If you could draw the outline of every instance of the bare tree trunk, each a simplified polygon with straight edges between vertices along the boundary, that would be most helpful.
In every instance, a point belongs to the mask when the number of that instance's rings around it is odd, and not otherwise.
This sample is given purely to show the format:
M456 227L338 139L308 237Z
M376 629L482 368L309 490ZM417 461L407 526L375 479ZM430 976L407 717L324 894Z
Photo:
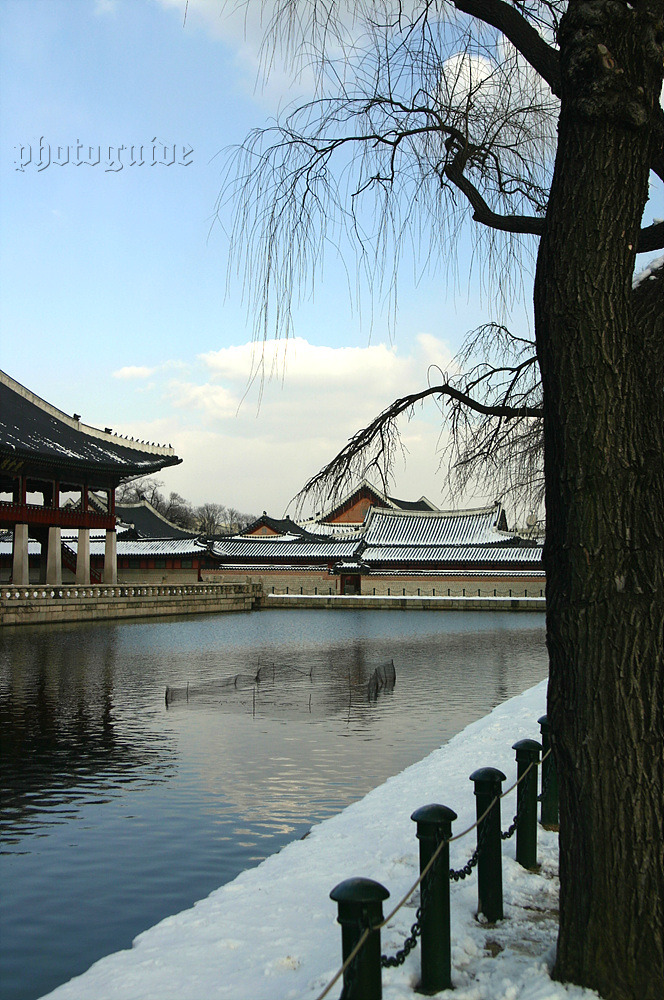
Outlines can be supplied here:
M562 105L557 158L544 235L541 240L535 288L536 335L544 390L546 504L547 639L550 657L549 706L561 792L561 916L555 977L597 989L606 1000L659 1000L664 994L664 749L662 742L664 683L664 383L661 341L662 305L649 289L635 294L631 288L635 249L656 139L654 113L661 85L661 60L646 58L648 21L623 4L572 3L561 28Z

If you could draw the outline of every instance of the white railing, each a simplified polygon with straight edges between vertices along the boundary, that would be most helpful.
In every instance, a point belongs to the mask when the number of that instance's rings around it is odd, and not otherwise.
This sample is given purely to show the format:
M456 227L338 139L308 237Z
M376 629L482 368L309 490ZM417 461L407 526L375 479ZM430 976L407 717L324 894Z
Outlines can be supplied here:
M121 599L134 599L138 601L153 597L184 597L225 596L237 593L251 595L256 587L249 584L227 583L228 584L156 585L147 584L125 585L69 585L57 586L35 585L16 587L7 584L0 587L0 600L9 602L18 601L87 600Z

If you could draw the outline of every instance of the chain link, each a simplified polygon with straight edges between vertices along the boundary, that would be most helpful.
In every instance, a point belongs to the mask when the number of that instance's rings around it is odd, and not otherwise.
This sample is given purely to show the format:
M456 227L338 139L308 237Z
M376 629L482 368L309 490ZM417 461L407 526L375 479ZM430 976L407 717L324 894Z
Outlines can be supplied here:
M418 907L416 911L416 920L411 926L411 932L404 940L402 947L392 956L381 955L381 967L385 968L401 966L410 952L417 946L417 940L421 935L422 931L421 924L421 919L422 907Z
M384 927L412 894L419 883L421 887L421 902L416 911L416 920L411 926L410 933L404 940L402 947L391 956L381 954L381 967L385 968L403 965L408 955L417 945L417 941L422 932L421 923L422 912L426 907L433 875L442 855L438 853L429 864L426 874L419 879L390 914L379 924L373 927L369 924L358 926L361 931L377 930ZM467 830L450 838L447 842L450 843L464 836L474 828L478 827L478 844L467 863L458 870L449 869L449 877L456 882L469 876L477 864L487 831L487 824L483 822L499 800L503 798L523 780L533 778L529 768L516 783L496 798L472 826ZM316 1000L322 1000L339 976L344 972L344 983L340 1000L348 1000L355 973L355 968L361 945L355 955L336 975ZM507 839L512 836L516 828L519 812L517 807L517 813L507 831L501 832L501 839ZM550 748L542 759L530 765L536 775L538 768L551 752ZM436 852L441 850L444 840L437 843ZM525 800L525 794L521 801L521 809Z
M411 926L410 933L404 940L402 947L392 956L381 955L381 967L385 968L403 965L407 956L417 945L417 939L421 936L422 930L421 924L422 914L426 908L430 899L435 873L441 862L442 856L442 847L446 840L437 840L435 849L437 853L430 867L421 883L420 896L420 904L415 913L416 920Z
M511 838L517 829L519 819L526 807L527 797L527 790L531 781L537 774L537 769L541 762L537 761L530 764L528 769L523 776L523 791L520 797L517 792L517 811L509 827L505 831L501 831L501 840L505 841Z

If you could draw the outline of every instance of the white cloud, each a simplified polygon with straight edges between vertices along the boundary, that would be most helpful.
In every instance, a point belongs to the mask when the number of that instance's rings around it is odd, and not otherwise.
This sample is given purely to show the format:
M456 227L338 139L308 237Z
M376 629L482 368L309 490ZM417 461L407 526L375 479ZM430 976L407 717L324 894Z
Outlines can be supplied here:
M131 380L132 379L141 379L148 378L158 370L154 367L138 366L126 366L117 370L112 373L114 378Z
M451 354L443 340L421 333L409 354L400 354L397 348L379 344L359 348L316 346L301 338L264 345L242 344L203 354L199 380L190 371L185 379L173 375L173 365L160 366L169 372L158 386L167 411L157 420L134 422L121 430L143 439L172 443L184 465L160 473L168 489L175 489L196 504L209 500L225 503L250 512L269 511L278 517L307 479L344 446L349 437L397 397L426 386L428 366L433 363L445 370L451 368ZM445 480L438 468L440 457L440 415L431 402L400 422L407 460L395 469L395 493L412 500L424 494L441 504ZM247 387L259 359L265 361L266 379L261 388L259 378ZM276 377L267 377L275 363Z
M367 368L376 374L387 374L404 364L396 355L396 348L390 348L383 344L363 348L357 347L347 347L337 348L313 345L302 337L294 337L287 340L268 340L260 344L251 343L222 349L201 355L201 359L214 377L248 380L258 378L287 380L289 384L348 383L362 380Z
M223 387L208 384L198 385L188 382L179 382L173 379L169 384L169 396L173 406L180 410L189 411L202 411L213 422L236 416L240 401L240 397Z

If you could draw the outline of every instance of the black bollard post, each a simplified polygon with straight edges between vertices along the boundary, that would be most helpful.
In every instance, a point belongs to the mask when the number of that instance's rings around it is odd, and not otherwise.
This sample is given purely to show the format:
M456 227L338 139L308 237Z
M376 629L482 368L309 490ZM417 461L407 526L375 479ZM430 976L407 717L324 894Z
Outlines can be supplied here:
M517 778L521 779L517 787L516 852L516 861L525 868L532 870L538 868L537 857L537 768L541 746L533 739L523 739L514 743L513 748L516 752Z
M478 828L478 911L491 923L503 918L501 821L500 804L501 784L506 776L499 770L492 767L484 767L473 772L469 779L475 783L474 792L476 799L476 813L478 820L489 808L493 800L497 800L486 816L480 822Z
M340 882L331 892L329 897L338 904L338 920L342 928L342 960L344 964L367 927L374 927L383 921L382 902L390 896L388 890L378 882L367 878L357 877ZM382 1000L380 929L371 932L355 957L344 972L343 979L344 983L343 996L346 1000Z
M443 844L432 867L424 878L421 885L421 980L416 989L419 993L432 995L442 990L452 989L451 974L449 868L449 840L452 835L452 823L458 816L453 810L443 805L431 804L417 809L410 818L417 823L417 837L419 841L420 873L424 870L438 848Z
M558 782L555 764L552 754L547 754L551 746L551 728L547 714L538 719L541 731L543 756L542 775L541 811L540 822L544 828L550 830L559 830Z

